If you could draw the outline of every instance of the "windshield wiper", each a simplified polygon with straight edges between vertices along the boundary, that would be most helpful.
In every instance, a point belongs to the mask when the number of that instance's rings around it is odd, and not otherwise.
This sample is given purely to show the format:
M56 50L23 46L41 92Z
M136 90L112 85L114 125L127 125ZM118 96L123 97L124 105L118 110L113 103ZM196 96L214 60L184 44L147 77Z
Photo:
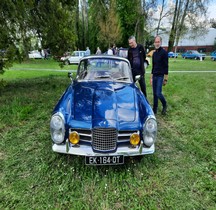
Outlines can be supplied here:
M111 78L111 76L109 75L103 75L101 76L96 76L95 79L102 78Z
M128 77L120 77L118 78L114 79L116 80L125 80L130 78Z

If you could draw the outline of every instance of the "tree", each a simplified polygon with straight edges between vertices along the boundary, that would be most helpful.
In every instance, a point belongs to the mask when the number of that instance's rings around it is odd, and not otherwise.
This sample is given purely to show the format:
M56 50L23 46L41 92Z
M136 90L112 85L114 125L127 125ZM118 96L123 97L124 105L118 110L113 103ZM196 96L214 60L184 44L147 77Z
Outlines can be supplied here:
M31 11L32 17L31 21L32 23L32 31L34 31L36 36L41 40L43 48L49 48L53 55L61 55L65 52L69 50L75 49L75 44L77 39L76 30L76 6L77 0L66 0L68 1L60 0L62 1L56 0L49 1L43 0L39 0L41 1L36 1L35 6Z
M15 60L20 60L21 58L21 54L19 48L19 43L25 40L27 36L22 37L21 35L25 29L24 28L24 24L27 23L23 20L23 16L26 14L22 4L20 3L13 2L12 0L1 0L0 3L0 32L1 30L0 37L0 73L3 73L5 69L10 67L14 61Z
M133 2L130 0L117 0L117 11L119 14L122 31L122 40L121 44L125 46L126 45L127 47L128 43L128 39L130 35L135 35L138 42L144 44L145 44L148 34L148 32L146 35L147 27L147 21L150 16L149 15L150 8L154 8L155 6L155 0L134 0Z
M48 1L44 0L31 0L27 1L23 0L18 1L8 0L0 0L0 28L1 32L0 37L0 72L3 72L3 68L8 68L12 64L14 60L20 60L24 59L28 56L28 52L32 47L31 41L33 37L41 41L42 47L45 48L49 47L53 55L60 55L69 49L74 49L77 37L75 31L75 24L76 6L77 0L52 0Z
M196 26L198 22L198 18L200 18L203 14L203 17L206 13L206 7L208 3L208 1L196 0L176 0L175 3L173 17L171 29L169 39L168 47L168 51L172 51L172 49L174 45L175 42L177 47L180 38L187 30L187 28L192 26L195 28L199 29L198 28L193 26ZM194 18L196 18L196 21L194 21Z
M102 50L107 50L108 47L113 44L119 43L119 42L121 38L121 30L119 18L118 14L116 10L116 1L114 0L90 0L89 3L89 16L88 14L89 20L89 33L90 47L92 47L95 51L97 46L99 45Z
M210 18L210 24L212 28L216 28L216 18L212 18L211 20Z
M140 13L139 15L141 5L141 1L139 0L137 0L133 1L133 3L129 0L117 0L117 11L119 15L120 18L120 22L122 30L122 38L121 45L126 46L128 45L128 39L131 35L135 35L136 36L137 29L138 29L141 22L140 21Z
M168 10L167 9L167 2L166 0L162 0L161 5L158 5L158 10L159 14L158 23L156 29L156 35L159 35L159 31L162 30L161 25L161 23L163 19L168 17L170 15L170 11Z
M105 5L105 14L103 18L98 21L99 23L100 30L99 37L99 41L103 43L108 47L115 43L117 43L121 38L121 32L120 25L117 13L115 7L116 9L116 5L115 0L110 0L109 4Z

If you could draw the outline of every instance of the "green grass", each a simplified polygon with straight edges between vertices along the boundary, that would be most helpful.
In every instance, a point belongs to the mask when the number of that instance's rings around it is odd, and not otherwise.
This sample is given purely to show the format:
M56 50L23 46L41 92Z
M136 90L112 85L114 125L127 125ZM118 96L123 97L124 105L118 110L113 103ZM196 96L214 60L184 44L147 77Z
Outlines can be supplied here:
M125 165L119 166L105 166L95 167L85 166L83 157L59 154L52 152L49 128L49 121L53 107L67 86L70 82L66 76L66 72L60 72L26 71L8 70L2 77L6 82L0 93L0 209L99 209L103 210L120 209L185 209L207 209L211 210L215 209L216 195L216 153L215 149L216 125L215 103L216 99L216 73L170 73L168 84L164 89L164 93L168 101L168 115L163 118L159 113L157 117L159 131L155 154L146 156L140 161L131 158L127 159ZM206 62L205 70L211 70L212 62L188 61L200 68ZM148 98L152 104L152 90L147 82ZM180 70L187 70L188 60L182 62ZM178 70L174 61L170 61L170 69ZM150 74L146 74L146 81L149 81Z
M29 60L22 63L14 63L13 67L11 67L8 71L7 69L3 75L0 74L0 80L9 81L19 79L29 79L34 78L47 77L57 75L67 75L67 72L64 71L72 71L77 69L77 65L65 65L61 66L62 63L58 62L55 61L51 59L49 60L43 60L37 59L35 60Z
M216 70L216 62L211 60L210 57L208 57L203 61L196 60L192 59L184 59L180 57L176 58L178 59L172 58L170 58L169 61L169 70L172 71L182 71L180 70L189 71L203 71L207 70L209 71ZM148 68L147 71L150 71L151 68ZM151 59L150 60L151 62Z
M53 69L57 70L64 69L71 69L75 66L69 65L62 65L62 63L60 62L58 62L52 59L47 60L39 59L30 59L32 60L28 60L22 63L14 63L12 68L11 69L19 68L28 69L28 68L33 69Z
M204 60L202 61L191 59L183 59L179 57L179 58L176 59L172 58L169 59L170 69L172 71L178 70L179 71L183 70L186 71L202 71L209 70L207 71L216 70L216 62L211 60L210 57L208 57Z

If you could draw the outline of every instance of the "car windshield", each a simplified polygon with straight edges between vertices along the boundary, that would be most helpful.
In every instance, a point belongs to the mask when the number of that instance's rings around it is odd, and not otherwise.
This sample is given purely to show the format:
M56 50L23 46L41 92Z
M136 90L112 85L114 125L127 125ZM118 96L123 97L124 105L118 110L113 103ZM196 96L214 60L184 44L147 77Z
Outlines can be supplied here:
M129 64L124 60L115 59L109 58L88 58L90 59L85 59L81 61L79 67L77 75L77 79L80 80L84 80L93 81L97 80L104 81L111 81L128 82L132 82L131 72Z
M72 55L73 56L85 56L85 51L74 51Z

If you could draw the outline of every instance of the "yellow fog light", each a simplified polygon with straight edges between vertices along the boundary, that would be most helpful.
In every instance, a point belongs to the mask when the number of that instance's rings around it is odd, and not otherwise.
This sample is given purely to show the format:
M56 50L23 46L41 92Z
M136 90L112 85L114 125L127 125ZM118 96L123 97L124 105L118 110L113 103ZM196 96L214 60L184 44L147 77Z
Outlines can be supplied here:
M138 145L140 142L140 138L139 134L135 133L133 133L130 137L130 143L134 146Z
M70 133L69 134L69 141L73 144L78 144L80 139L80 138L79 134L75 131L74 131Z

